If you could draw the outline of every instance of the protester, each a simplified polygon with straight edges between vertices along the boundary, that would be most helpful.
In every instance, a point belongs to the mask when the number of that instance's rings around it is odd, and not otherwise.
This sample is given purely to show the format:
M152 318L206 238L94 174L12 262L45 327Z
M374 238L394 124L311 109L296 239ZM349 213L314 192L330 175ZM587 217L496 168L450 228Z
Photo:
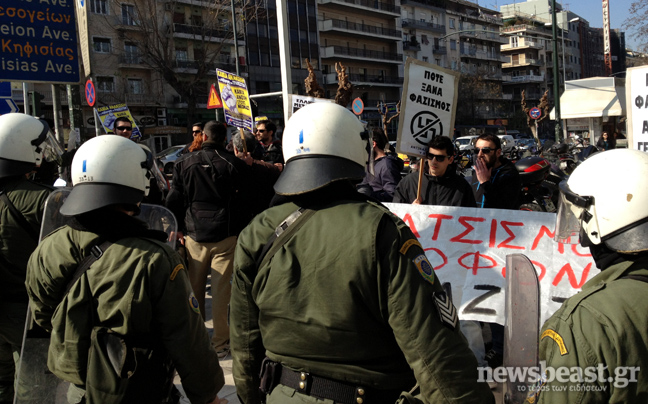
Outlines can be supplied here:
M372 130L373 163L373 174L368 168L364 179L358 186L359 191L367 194L382 202L391 202L393 198L396 188L401 179L401 172L404 166L404 162L397 156L393 154L386 154L385 148L388 144L387 139L382 129L376 128Z
M648 174L648 154L637 150L617 149L591 156L578 166L568 179L560 184L560 200L556 222L556 241L573 243L578 242L588 249L601 272L585 283L579 293L566 300L561 307L543 326L540 337L540 359L544 365L545 373L529 395L529 403L537 398L537 403L645 403L648 396L648 342L648 302L645 297L648 292L648 221L648 193L642 181L644 174ZM620 176L609 167L622 167L634 174Z
M255 134L259 142L263 148L263 155L262 160L276 165L280 170L283 169L284 160L282 153L282 144L281 140L275 138L275 136L277 129L276 125L272 121L265 119L266 120L261 120L256 123Z
M21 113L10 113L0 116L0 279L0 347L0 403L12 403L14 398L14 377L21 350L28 304L28 298L25 286L25 275L29 256L37 246L44 206L52 188L27 180L25 175L31 172L42 159L42 145L45 141L49 128L46 122Z
M202 147L200 151L183 155L174 165L172 186L167 199L167 207L174 213L180 224L179 239L184 242L187 253L189 277L200 308L200 312L205 316L205 297L207 277L211 271L212 316L213 330L212 344L222 359L229 354L228 304L230 299L231 289L232 263L238 233L247 223L246 207L245 203L251 199L249 180L250 171L247 165L233 154L225 150L227 128L222 122L210 121L204 126Z
M170 396L175 366L191 403L219 403L217 393L224 384L223 373L196 304L182 260L166 243L167 233L148 229L145 223L135 218L149 184L146 174L153 158L136 144L119 136L101 136L89 140L79 148L72 162L73 189L60 209L60 214L71 218L68 224L49 234L33 253L28 264L26 282L33 318L38 325L51 333L47 366L58 377L71 383L68 398L70 403L109 403L138 402L161 403Z
M287 163L274 189L288 201L264 211L242 232L237 245L231 305L233 372L238 395L242 404L313 403L394 403L402 391L410 391L418 381L424 402L490 403L494 400L486 384L477 382L477 363L459 330L456 311L415 237L407 226L386 208L356 191L355 185L365 174L367 137L359 120L348 110L334 103L314 103L301 108L289 120L284 133L284 156Z
M203 132L204 124L201 122L197 122L192 125L192 133L193 139L192 143L188 144L182 149L181 153L184 154L195 151L200 150L202 145L203 139Z

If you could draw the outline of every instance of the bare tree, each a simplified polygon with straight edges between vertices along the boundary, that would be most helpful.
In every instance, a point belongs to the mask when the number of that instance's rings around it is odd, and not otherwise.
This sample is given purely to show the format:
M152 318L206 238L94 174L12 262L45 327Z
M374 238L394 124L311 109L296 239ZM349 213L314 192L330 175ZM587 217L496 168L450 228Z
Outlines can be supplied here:
M485 66L474 71L462 72L460 78L457 105L462 107L457 108L457 124L465 124L469 125L483 123L483 119L478 116L478 108L487 106L497 111L500 107L502 90L501 85L497 82L489 79L490 74Z
M180 102L187 104L187 125L195 120L197 104L207 102L210 82L216 82L216 68L231 71L235 70L236 57L234 43L235 39L230 0L213 0L195 5L173 0L129 0L127 4L119 0L111 0L111 8L116 11L117 17L106 17L106 25L109 30L118 32L120 41L137 46L138 63L148 66L158 74L157 78L170 87L178 94ZM244 15L255 15L248 11L253 5L247 1L237 1L237 37L241 40L245 21L240 18Z
M637 0L630 4L629 14L630 16L624 21L624 25L627 31L634 32L631 36L639 40L640 42L640 49L637 50L648 53L648 3L644 0Z

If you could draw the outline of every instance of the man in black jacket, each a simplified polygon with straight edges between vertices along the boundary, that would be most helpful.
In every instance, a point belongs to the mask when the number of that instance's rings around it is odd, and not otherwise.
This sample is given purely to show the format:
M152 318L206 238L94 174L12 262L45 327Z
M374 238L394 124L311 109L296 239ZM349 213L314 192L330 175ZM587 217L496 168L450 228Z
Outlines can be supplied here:
M362 182L357 187L360 192L370 195L378 200L382 202L392 202L396 188L401 179L401 172L404 166L404 162L397 156L385 153L385 148L387 144L387 138L382 129L376 128L372 132L374 159L374 172L372 175L368 170Z
M234 251L238 234L245 224L242 204L249 200L248 186L249 166L225 149L226 135L226 126L221 122L211 121L204 126L202 150L184 155L174 164L173 183L167 199L167 206L176 216L184 233L184 244L187 250L188 268L191 285L199 304L200 310L204 318L205 306L204 300L207 276L211 268L212 317L214 333L212 339L212 344L221 358L229 353L229 327L227 323L227 307L231 294L231 281ZM178 238L182 241L183 233Z
M449 138L444 136L437 136L428 143L428 151L425 163L427 169L424 173L421 185L421 197L417 200L418 182L419 172L413 172L407 175L399 184L394 195L393 202L398 203L449 206L475 207L475 202L472 190L469 183L463 178L457 174L453 166L454 146Z

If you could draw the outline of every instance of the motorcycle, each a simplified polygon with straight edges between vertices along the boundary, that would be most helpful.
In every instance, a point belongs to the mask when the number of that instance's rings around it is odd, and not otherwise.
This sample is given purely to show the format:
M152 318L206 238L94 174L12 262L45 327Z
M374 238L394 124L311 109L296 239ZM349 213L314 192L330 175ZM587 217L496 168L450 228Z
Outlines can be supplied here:
M535 156L521 158L515 165L520 175L522 186L520 197L520 210L530 211L551 212L557 212L558 185L562 180L566 179L566 175L546 158Z

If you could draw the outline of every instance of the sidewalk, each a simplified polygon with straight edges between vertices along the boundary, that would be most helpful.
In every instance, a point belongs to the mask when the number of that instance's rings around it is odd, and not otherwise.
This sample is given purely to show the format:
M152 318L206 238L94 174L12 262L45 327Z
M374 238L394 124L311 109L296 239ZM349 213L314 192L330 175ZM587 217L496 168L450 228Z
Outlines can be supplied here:
M220 361L220 365L223 370L225 378L225 385L218 394L218 397L222 399L225 398L228 402L228 404L240 404L237 396L232 373L232 359L230 354ZM211 302L212 302L210 286L210 281L208 281L205 302L206 320L205 325L210 335L213 333L213 326L211 318ZM180 379L178 375L175 376L174 383L183 396L179 402L181 404L190 404L189 400L184 395Z

